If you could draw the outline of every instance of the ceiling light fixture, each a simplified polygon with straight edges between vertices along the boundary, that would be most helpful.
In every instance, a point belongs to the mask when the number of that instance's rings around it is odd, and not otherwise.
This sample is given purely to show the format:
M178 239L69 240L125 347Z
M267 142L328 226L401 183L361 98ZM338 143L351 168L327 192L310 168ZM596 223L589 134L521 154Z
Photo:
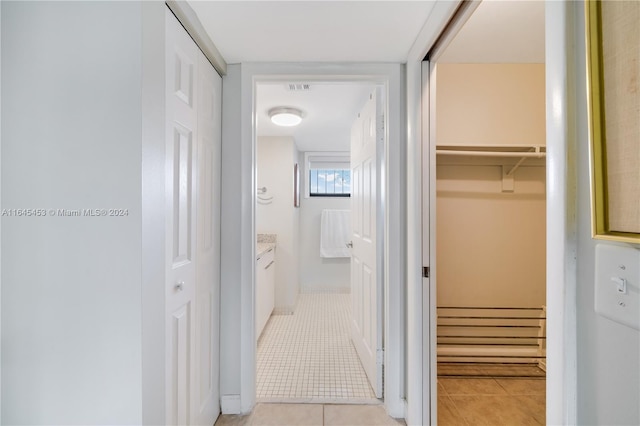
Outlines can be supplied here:
M288 127L296 126L301 123L303 114L301 110L295 108L285 107L277 107L271 109L268 113L270 118L273 123L279 126L283 126Z

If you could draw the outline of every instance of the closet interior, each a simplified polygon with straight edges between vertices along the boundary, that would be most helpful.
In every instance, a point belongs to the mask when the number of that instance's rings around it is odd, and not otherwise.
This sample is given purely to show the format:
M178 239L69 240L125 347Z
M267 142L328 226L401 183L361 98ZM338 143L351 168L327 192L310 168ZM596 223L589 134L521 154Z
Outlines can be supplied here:
M436 78L436 158L437 348L439 377L514 377L537 378L545 376L546 261L545 126L545 97L544 64L482 64L438 63Z

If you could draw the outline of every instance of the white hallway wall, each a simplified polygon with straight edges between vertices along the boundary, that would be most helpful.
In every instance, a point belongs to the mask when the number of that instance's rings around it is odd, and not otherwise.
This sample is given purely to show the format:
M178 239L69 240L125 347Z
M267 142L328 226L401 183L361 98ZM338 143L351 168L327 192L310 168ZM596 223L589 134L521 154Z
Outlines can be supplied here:
M138 424L142 423L141 224L142 43L141 34L142 10L140 3L86 2L53 3L39 2L2 2L3 124L2 133L2 207L8 209L40 209L128 208L127 217L2 217L2 423L7 424Z
M612 244L591 239L589 135L588 131L585 69L584 4L580 2L569 2L569 20L576 23L573 34L576 40L574 57L568 52L570 64L569 76L574 85L575 98L570 98L576 113L576 132L572 143L576 143L577 203L575 210L577 225L577 358L577 400L578 416L577 423L583 425L599 424L620 425L636 425L640 423L640 332L600 316L594 312L594 295L595 281L594 272L596 244Z
M165 424L165 289L164 284L165 177L165 60L164 31L166 6L161 2L2 2L3 104L12 106L3 110L2 207L60 209L104 208L128 208L127 217L80 217L2 218L3 225L2 256L2 423L11 424Z
M277 234L275 300L275 313L289 313L293 312L299 289L298 269L299 243L299 209L293 206L293 173L294 165L298 160L299 156L293 137L258 137L256 149L257 173L257 188L266 187L268 191L266 195L273 198L270 204L256 203L256 233Z

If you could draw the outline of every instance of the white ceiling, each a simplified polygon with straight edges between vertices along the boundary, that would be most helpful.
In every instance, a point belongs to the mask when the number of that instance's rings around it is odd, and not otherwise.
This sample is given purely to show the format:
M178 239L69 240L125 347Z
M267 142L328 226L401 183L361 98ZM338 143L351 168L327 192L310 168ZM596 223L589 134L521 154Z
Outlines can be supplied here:
M349 151L351 126L375 86L368 84L342 83L316 83L310 82L310 89L306 91L289 91L287 83L259 84L257 88L256 102L257 130L257 136L293 136L300 151ZM293 127L282 127L272 124L268 115L270 109L279 106L295 107L303 111L303 120L300 125Z
M434 5L434 1L339 1L335 0L313 1L300 0L284 1L216 1L188 0L227 63L254 62L405 62L410 49ZM257 100L257 132L259 136L293 136L300 151L335 150L348 150L351 123L364 102L370 88L362 85L327 83L314 83L311 90L305 93L289 92L283 83L258 85ZM472 63L544 63L544 0L484 0L439 60L443 62ZM271 125L266 112L274 106L290 106L302 109L307 114L302 124L294 128L283 128Z
M438 61L445 63L544 63L545 49L544 20L544 1L512 0L508 1L484 0L478 7L445 51Z
M189 0L190 4L227 63L234 63L254 61L283 62L404 62L411 47L434 5L434 1L227 1L203 1Z

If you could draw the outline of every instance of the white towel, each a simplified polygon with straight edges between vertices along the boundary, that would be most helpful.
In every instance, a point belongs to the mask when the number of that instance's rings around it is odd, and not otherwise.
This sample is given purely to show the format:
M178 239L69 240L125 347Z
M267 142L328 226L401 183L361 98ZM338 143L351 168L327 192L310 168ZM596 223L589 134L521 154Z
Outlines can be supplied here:
M320 242L320 256L326 258L347 257L351 257L351 252L347 244L351 239L350 214L350 210L334 210L326 209L322 211L321 219Z

